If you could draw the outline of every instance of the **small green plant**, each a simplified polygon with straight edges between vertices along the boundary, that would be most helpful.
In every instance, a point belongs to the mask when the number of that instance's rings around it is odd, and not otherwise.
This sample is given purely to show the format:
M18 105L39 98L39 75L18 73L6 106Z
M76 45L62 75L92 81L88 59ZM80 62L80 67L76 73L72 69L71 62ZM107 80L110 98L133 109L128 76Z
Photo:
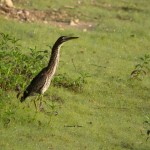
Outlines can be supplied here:
M142 80L146 74L150 72L150 55L145 54L144 56L139 58L140 60L140 64L139 62L136 66L135 64L135 68L131 73L131 79L135 79Z
M5 110L5 111L2 117L3 124L5 127L9 127L8 126L11 121L11 120L13 117L15 113L14 110L10 109L9 109Z
M70 76L66 73L62 74L58 74L58 75L54 77L53 84L55 86L59 87L63 87L70 90L77 92L81 92L83 89L84 85L87 81L86 80L87 77L89 77L89 75L85 73L79 74L79 76L75 79L70 78L72 77L68 77Z

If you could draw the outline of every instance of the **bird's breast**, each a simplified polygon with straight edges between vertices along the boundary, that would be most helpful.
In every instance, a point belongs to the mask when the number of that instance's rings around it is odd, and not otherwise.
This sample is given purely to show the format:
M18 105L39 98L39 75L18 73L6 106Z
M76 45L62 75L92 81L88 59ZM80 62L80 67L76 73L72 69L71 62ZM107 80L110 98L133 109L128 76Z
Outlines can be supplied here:
M51 82L51 78L49 76L46 80L44 85L42 89L41 90L41 94L43 94L49 87Z
M49 87L52 79L56 71L57 65L58 67L59 59L59 54L58 54L54 62L51 62L50 67L50 69L49 67L45 75L47 76L46 81L45 79L45 83L42 89L41 90L41 94L43 94Z

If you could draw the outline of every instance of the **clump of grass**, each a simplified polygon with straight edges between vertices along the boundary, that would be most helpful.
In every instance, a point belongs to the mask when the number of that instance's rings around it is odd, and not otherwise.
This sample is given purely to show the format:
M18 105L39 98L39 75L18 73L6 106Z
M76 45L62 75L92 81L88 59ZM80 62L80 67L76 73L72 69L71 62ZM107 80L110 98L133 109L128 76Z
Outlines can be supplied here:
M131 73L131 79L135 79L142 80L146 74L150 72L150 55L145 54L144 56L139 58L140 61L137 65L136 64L134 69Z
M56 75L53 81L53 85L59 87L63 87L76 92L82 92L83 90L84 84L85 84L87 83L86 78L90 76L87 74L79 74L79 75L78 77L74 79L70 77L68 77L70 76L66 73L62 74L58 74L57 77Z

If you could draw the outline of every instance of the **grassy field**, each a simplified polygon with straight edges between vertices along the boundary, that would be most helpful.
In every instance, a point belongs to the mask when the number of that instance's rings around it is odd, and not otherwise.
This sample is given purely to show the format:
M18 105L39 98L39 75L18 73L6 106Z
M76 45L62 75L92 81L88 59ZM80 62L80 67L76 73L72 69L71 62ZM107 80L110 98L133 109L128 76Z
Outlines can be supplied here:
M91 23L92 27L88 29L69 26L65 27L59 27L41 22L23 22L0 15L0 32L12 38L20 39L15 46L13 40L6 43L7 37L5 40L1 35L0 42L0 61L1 65L0 72L0 149L5 150L81 150L142 150L146 150L150 149L150 139L147 134L150 129L150 37L150 7L149 9L150 2L147 0L142 0L138 1L134 0L119 1L107 0L98 0L92 1L88 0L78 1L68 0L64 2L60 1L39 0L37 4L32 0L17 0L15 4L16 7L32 10L63 10L68 14L70 14L70 18L79 18L79 22ZM16 97L17 93L15 90L17 85L21 85L22 90L27 86L32 78L46 65L50 55L51 47L60 35L68 35L79 36L79 39L65 43L61 50L60 63L56 75L49 89L44 96L44 100L49 102L47 109L49 113L35 113L35 109L32 101L35 97L28 98L25 103L21 103ZM45 50L49 52L40 55L44 56L44 59L37 59L37 52ZM19 66L21 70L19 73L14 73L14 69ZM137 71L138 75L134 75L134 78L130 78L133 71ZM24 64L30 69L23 69ZM138 70L136 65L143 66ZM34 49L32 54L30 49Z

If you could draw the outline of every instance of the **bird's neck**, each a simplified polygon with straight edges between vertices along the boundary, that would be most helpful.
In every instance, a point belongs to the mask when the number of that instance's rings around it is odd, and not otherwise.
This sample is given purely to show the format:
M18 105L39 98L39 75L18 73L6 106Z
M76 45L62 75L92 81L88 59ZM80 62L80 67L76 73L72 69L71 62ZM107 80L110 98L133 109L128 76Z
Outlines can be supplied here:
M56 68L59 62L59 58L61 45L57 46L58 45L54 45L52 49L51 55L47 68L49 72L50 73L54 72L55 73Z

